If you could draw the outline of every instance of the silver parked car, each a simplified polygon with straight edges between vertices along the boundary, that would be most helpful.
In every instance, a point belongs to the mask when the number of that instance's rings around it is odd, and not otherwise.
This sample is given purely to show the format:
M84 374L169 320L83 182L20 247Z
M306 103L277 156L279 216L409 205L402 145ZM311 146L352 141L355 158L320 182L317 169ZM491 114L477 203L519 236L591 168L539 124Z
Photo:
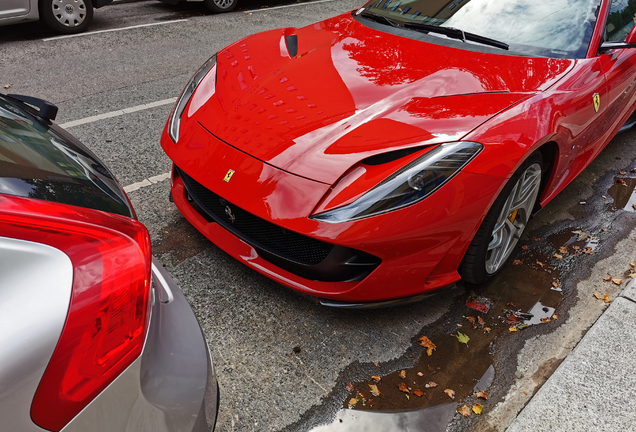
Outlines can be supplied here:
M69 34L84 32L92 22L94 9L102 7L112 2L114 0L0 0L0 26L35 21L42 19L47 26L55 32Z
M168 273L152 258L149 233L137 219L128 197L108 169L84 146L68 133L51 122L58 110L55 106L35 98L0 95L0 330L0 430L14 432L71 431L112 432L208 432L214 429L218 407L218 387L210 353L196 318L185 297Z

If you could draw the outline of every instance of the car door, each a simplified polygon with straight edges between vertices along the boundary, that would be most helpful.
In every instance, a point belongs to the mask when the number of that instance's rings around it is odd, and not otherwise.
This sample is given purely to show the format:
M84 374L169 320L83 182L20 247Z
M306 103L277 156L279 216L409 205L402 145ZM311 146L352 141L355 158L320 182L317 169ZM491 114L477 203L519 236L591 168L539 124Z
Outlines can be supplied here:
M634 111L636 100L636 49L632 48L611 49L599 54L599 60L606 77L608 92L607 103L607 129L612 130L623 125ZM605 28L605 40L609 42L620 42L631 41L636 35L636 3L631 1L612 0L610 4L610 9Z
M0 0L0 19L18 17L23 15L27 15L31 9L31 4L32 0Z

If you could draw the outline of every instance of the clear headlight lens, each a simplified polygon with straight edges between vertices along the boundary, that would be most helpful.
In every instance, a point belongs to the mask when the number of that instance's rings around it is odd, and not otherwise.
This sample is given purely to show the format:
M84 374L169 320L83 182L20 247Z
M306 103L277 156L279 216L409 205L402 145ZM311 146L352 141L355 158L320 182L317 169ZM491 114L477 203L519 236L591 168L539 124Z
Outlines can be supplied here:
M395 173L372 189L354 202L335 209L311 216L312 219L333 223L345 222L377 215L409 206L424 199L448 181L482 150L483 146L479 143L469 142L454 142L443 144L430 151Z
M216 55L214 55L204 63L192 77L178 98L169 120L168 132L174 143L178 143L181 117L187 105L195 91L203 79L207 74L216 64Z

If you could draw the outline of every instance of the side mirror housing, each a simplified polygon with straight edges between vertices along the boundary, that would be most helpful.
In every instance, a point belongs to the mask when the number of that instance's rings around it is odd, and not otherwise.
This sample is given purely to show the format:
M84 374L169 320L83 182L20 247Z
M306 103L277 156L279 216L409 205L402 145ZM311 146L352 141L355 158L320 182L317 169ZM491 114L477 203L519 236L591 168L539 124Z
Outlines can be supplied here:
M605 42L601 44L600 49L602 52L608 50L619 49L636 48L636 43L618 42Z

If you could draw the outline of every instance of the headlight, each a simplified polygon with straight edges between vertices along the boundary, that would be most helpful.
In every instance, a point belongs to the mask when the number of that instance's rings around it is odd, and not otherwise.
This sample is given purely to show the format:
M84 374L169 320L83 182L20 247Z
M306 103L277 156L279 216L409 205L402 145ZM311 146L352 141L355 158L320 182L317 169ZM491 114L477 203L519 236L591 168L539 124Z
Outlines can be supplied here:
M181 118L186 106L197 88L203 79L207 74L216 64L216 55L214 55L204 63L201 67L192 77L180 95L173 109L169 122L168 132L174 143L177 143L179 136L180 124Z
M347 205L312 216L311 218L320 221L334 223L344 222L373 216L406 207L422 200L431 194L449 180L480 152L483 147L481 144L472 142L455 142L442 144L398 171L355 201Z

